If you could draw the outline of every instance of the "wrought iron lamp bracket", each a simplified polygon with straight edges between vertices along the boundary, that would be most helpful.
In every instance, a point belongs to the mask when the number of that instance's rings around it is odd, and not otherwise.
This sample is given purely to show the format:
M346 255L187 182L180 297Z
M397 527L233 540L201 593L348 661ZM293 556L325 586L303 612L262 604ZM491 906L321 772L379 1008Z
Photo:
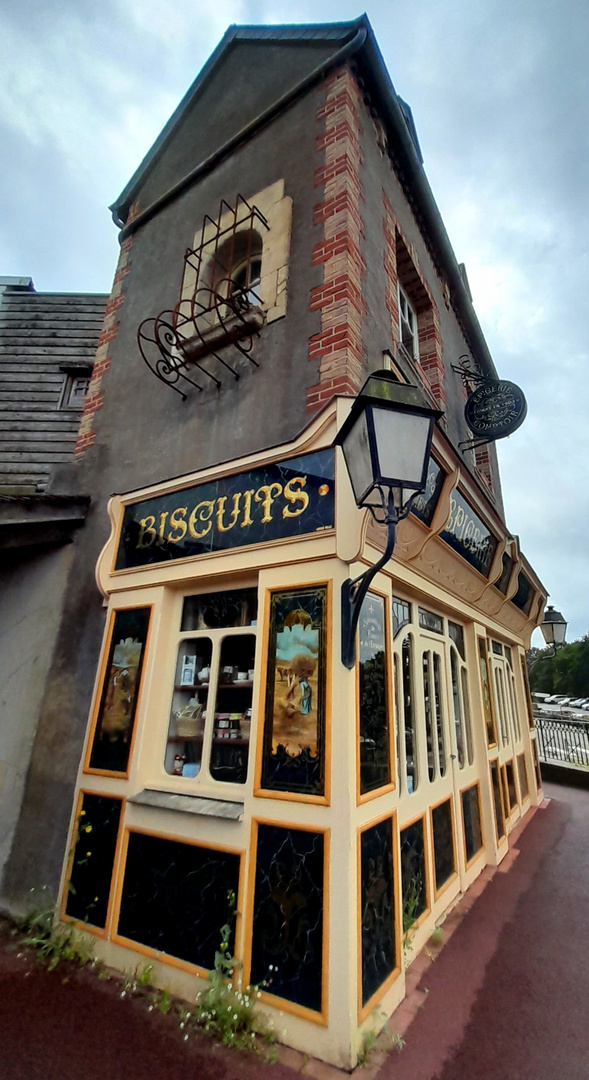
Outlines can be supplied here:
M348 579L342 584L341 599L341 654L342 662L346 668L353 669L356 661L356 633L362 605L373 578L384 567L391 557L395 546L397 524L409 514L417 491L412 495L404 505L400 504L401 490L392 488L387 491L378 488L382 503L381 507L369 507L375 522L387 525L387 542L382 556L372 567L354 579Z

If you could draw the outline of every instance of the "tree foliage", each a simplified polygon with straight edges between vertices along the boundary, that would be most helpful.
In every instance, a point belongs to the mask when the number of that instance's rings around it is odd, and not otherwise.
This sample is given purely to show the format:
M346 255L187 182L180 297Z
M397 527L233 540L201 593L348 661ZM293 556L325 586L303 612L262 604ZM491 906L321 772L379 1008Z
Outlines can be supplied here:
M562 694L573 697L589 697L589 633L579 639L558 649L556 656L550 657L551 648L529 650L528 658L532 661L538 658L530 673L530 684L533 691L555 694Z

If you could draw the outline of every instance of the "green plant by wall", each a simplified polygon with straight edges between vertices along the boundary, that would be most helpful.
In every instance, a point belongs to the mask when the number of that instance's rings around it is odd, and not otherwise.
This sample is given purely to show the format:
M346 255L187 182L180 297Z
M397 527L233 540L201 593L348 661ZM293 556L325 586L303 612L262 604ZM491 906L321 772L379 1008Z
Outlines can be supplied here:
M54 970L60 962L67 961L82 964L88 963L92 958L92 947L71 924L64 925L56 922L54 908L31 913L17 923L17 932L22 934L21 945L36 948L40 961L47 962L48 970Z
M220 949L216 952L214 966L208 977L208 988L197 995L196 1006L193 1016L194 1022L218 1038L226 1045L246 1049L259 1048L260 1043L268 1045L275 1041L271 1022L261 1015L256 1006L262 990L256 986L242 987L240 971L241 965L231 955L229 948L232 927L230 921L221 928ZM235 896L230 892L229 899L232 921L235 916Z
M402 910L402 928L405 939L408 939L416 921L420 902L421 888L420 881L416 878L412 876L403 895Z

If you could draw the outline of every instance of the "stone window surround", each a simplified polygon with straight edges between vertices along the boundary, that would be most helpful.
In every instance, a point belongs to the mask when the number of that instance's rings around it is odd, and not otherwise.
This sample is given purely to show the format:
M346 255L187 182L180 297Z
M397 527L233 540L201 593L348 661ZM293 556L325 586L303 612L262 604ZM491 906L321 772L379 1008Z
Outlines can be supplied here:
M285 180L281 179L246 199L250 206L255 206L267 221L268 229L259 229L262 240L262 256L261 279L256 291L260 297L266 324L286 316L287 286L292 214L292 199L284 194ZM227 211L218 222L208 221L203 232L201 226L194 235L193 247L198 247L202 242L207 243L213 240L218 227L222 231L231 227L233 216L232 212ZM190 300L196 284L196 270L188 264L185 270L181 294L182 300ZM204 270L203 281L210 277L207 266ZM236 232L247 232L248 222Z

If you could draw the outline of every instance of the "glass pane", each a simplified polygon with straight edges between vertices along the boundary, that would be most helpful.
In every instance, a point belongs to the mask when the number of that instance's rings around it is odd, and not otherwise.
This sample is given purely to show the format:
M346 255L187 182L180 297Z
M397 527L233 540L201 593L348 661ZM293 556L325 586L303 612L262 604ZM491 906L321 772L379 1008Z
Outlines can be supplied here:
M440 890L445 883L455 873L455 858L451 803L449 799L432 810L432 819L434 854L436 890Z
M401 655L403 695L403 713L405 742L406 772L406 791L410 793L417 790L419 781L417 744L416 740L413 681L413 643L411 635L408 635L403 642Z
M478 793L478 783L462 792L461 799L465 844L466 859L468 864L483 846Z
M502 559L502 571L501 576L498 581L494 583L496 588L504 594L506 594L513 567L513 559L505 552Z
M501 795L498 761L493 761L490 765L493 794L493 800L495 815L496 832L498 841L502 840L505 835L504 813L502 796Z
M434 702L432 671L431 668L431 652L423 653L422 662L423 685L425 720L427 753L428 763L428 773L430 781L434 780L436 773L436 764L434 744L433 721L433 700Z
M225 636L221 644L218 685L215 705L213 738L211 750L210 772L213 779L233 783L246 783L250 737L253 680L254 673L256 638L253 634Z
M396 966L395 912L394 895L394 870L392 840L392 820L388 818L374 826L363 831L360 838L361 858L361 912L362 958L362 1005L366 1004Z
M181 632L254 625L257 620L258 594L255 588L209 594L202 594L186 597L184 601L181 626Z
M262 782L264 788L321 795L324 791L325 682L327 590L324 586L311 589L296 589L272 593L270 613Z
M461 770L464 766L465 760L464 733L460 695L459 680L459 664L456 651L451 647L451 660L452 694L454 711L455 733L458 763Z
M419 607L418 612L419 624L421 628L440 634L444 633L442 617L426 609Z
M522 801L528 796L529 790L525 758L524 754L520 754L517 759L519 780L520 784L520 790Z
M499 716L501 735L503 746L507 746L509 739L506 706L505 689L502 669L495 667L495 673L496 697L497 709Z
M74 918L100 928L105 928L122 804L122 799L84 793L80 814L77 819L72 863L67 896L66 913Z
M394 700L394 709L396 721L396 754L397 776L399 784L402 785L405 774L405 767L403 749L402 745L404 736L404 727L402 709L401 674L399 655L393 654L393 678Z
M521 730L521 726L517 704L515 685L515 678L512 670L508 669L507 676L508 689L515 734L516 740L521 740L522 735Z
M406 601L393 596L392 604L393 614L393 632L395 639L398 634L411 620L411 605Z
M259 824L253 914L250 979L253 984L266 983L271 993L316 1011L322 1008L324 834L271 825Z
M240 863L240 855L130 831L118 927L119 935L207 969L213 968L220 940L221 926L232 923L233 907L230 897L238 895ZM229 943L230 953L234 951L233 931Z
M461 667L461 676L462 698L465 723L468 761L469 765L472 765L474 760L474 754L471 717L468 684L468 676L466 667Z
M370 453L366 413L362 413L346 437L342 445L346 466L349 474L356 503L360 504L363 497L373 484L373 468Z
M377 448L379 476L384 480L402 482L403 486L421 488L424 477L424 473L429 457L427 453L431 422L429 417L406 412L400 412L372 406L371 410L373 419Z
M417 495L412 505L412 513L427 525L431 525L445 479L446 473L430 455L425 491Z
M478 638L479 656L479 664L485 721L487 734L487 742L488 746L496 745L497 740L494 717L491 699L491 689L489 679L489 675L485 640L482 638Z
M165 757L165 770L170 775L195 778L201 770L202 750L208 699L212 644L208 637L185 639L179 645L174 688Z
M369 592L362 605L359 623L359 741L360 767L360 790L362 794L382 787L391 782L390 753L390 737L388 717L387 672L385 645L385 599Z
M465 653L464 631L462 626L449 620L448 623L448 632L451 639L456 646L462 660L466 660Z
M493 653L497 655L503 655L503 648L502 644L496 641L492 641L491 644Z
M507 789L509 805L510 810L515 809L518 804L513 765L513 761L511 761L506 763L505 768L507 784Z
M425 910L427 906L427 892L424 835L424 819L421 818L401 831L400 837L402 894L403 902L402 916L403 934L407 933Z
M126 773L128 764L150 615L150 608L118 610L114 618L105 675L89 764L92 769Z
M437 652L433 652L433 659L434 684L435 700L435 708L439 766L441 777L445 776L446 770L446 755L445 740L444 719L442 705L442 690L441 657Z
M531 695L528 672L525 658L522 654L520 657L522 678L524 686L525 697L528 714L529 729L534 731L534 726L533 705Z

